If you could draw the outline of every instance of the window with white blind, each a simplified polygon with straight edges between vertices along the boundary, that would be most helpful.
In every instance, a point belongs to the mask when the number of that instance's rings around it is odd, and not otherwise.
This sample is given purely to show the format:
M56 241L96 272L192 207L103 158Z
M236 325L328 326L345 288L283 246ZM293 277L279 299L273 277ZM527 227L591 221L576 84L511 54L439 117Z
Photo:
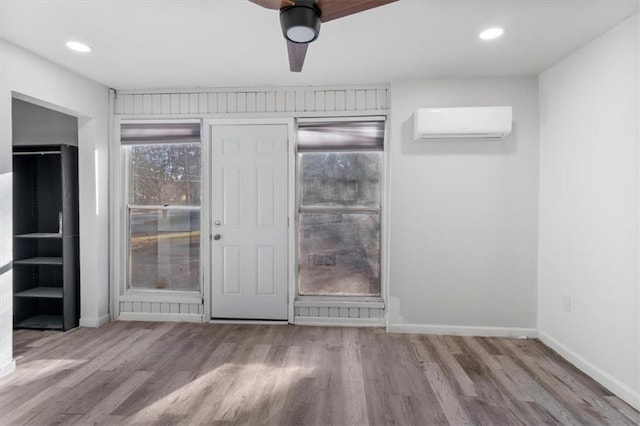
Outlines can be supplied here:
M384 121L362 121L342 122L300 123L298 130L298 152L297 156L298 182L298 293L302 296L381 296L380 263Z
M126 146L127 168L127 201L126 205L128 237L127 276L127 289L200 291L201 177L200 122L178 123L147 123L141 124L125 123L121 124L121 143Z

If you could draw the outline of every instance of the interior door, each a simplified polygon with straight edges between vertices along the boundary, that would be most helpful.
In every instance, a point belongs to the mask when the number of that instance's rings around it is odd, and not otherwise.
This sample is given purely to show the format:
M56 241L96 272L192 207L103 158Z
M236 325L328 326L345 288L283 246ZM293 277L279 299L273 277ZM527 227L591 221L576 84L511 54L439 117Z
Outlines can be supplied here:
M287 187L288 165L288 129L286 125L211 125L211 132L211 249L211 277L212 317L224 319L251 319L284 320L288 319L287 294L288 290Z

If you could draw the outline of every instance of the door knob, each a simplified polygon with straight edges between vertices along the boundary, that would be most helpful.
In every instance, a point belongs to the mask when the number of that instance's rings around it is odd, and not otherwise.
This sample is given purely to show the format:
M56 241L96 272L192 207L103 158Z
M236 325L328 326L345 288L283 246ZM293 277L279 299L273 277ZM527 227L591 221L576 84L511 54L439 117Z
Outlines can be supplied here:
M219 234L215 234L213 237L214 240L219 240L221 239L221 235Z

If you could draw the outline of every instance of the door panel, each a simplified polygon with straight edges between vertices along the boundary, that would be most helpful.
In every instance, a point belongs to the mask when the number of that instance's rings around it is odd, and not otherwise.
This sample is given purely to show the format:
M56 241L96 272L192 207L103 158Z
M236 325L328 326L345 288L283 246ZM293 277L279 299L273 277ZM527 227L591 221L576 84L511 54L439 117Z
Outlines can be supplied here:
M286 125L261 125L215 126L211 127L212 174L211 195L212 234L219 235L219 239L211 239L212 318L257 319L287 320L288 263L287 231L288 225L287 210L288 130Z
M223 266L222 264L223 272L223 295L241 295L242 265L242 248L235 246L223 246Z
M241 210L242 206L242 170L238 169L225 168L223 176L223 195L221 193L224 211L222 216L223 222L227 227L232 226L242 226L242 214Z

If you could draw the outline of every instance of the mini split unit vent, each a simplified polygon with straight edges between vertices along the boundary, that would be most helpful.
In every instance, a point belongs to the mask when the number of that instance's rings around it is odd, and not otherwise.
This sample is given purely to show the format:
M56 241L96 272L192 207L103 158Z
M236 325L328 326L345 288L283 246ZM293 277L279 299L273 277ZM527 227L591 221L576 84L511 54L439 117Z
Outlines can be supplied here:
M498 107L472 107L450 108L419 108L414 115L414 137L415 141L428 140L499 140L510 134L512 127L512 108L508 105Z

